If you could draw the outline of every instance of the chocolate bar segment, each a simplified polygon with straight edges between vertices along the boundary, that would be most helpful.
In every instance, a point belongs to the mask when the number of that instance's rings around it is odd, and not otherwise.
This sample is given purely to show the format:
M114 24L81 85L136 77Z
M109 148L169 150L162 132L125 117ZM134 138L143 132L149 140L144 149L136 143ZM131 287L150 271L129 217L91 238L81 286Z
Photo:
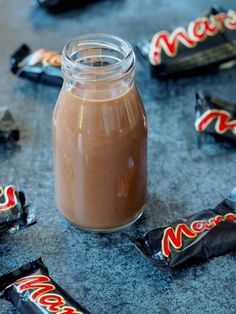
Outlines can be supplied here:
M86 310L55 282L49 275L48 269L44 264L40 258L0 277L0 291L3 292L0 298L9 301L24 314L45 314L49 313L66 314L88 314L90 313Z
M169 77L175 77L205 73L216 70L224 64L236 59L236 11L211 8L205 16L200 17L189 23L188 27L178 27L171 31L161 31L156 33L153 37L150 44L144 42L138 43L136 47L139 55L150 62L152 75L162 78Z
M18 141L20 136L20 132L18 127L10 111L7 107L0 107L0 141L3 140L7 140Z
M63 82L61 71L61 54L55 51L50 51L43 48L31 53L31 49L27 45L23 44L13 54L10 58L10 66L12 73L16 75L33 81L38 82L45 84L57 86L61 86Z
M210 258L222 255L236 249L236 189L235 187L228 197L214 208L201 211L187 217L178 220L165 227L153 229L142 236L135 238L130 238L135 245L153 264L161 269L169 269L200 261L205 261Z
M220 99L211 95L207 93L201 92L196 92L196 105L195 109L196 115L195 128L197 132L202 133L208 133L212 135L217 139L230 141L232 143L236 144L236 103L232 103L225 100Z
M0 236L6 233L13 233L27 227L37 222L36 221L34 215L29 205L26 204L26 200L24 192L19 191L12 185L7 185L5 186L0 186Z

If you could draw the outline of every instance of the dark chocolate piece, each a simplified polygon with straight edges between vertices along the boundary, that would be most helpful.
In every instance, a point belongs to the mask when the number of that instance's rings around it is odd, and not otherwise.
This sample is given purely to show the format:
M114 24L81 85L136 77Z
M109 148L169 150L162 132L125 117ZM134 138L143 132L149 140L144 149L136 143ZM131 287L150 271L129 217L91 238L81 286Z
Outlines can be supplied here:
M32 53L30 49L27 45L23 44L20 48L16 50L10 58L10 67L12 72L16 75L33 81L38 82L45 84L57 86L61 86L63 82L61 71L61 54L55 51L49 51L46 49L40 49Z
M141 42L136 45L136 50L141 57L150 63L151 67L151 71L153 75L161 78L174 77L204 73L222 68L227 68L235 64L236 54L236 10L227 10L211 8L208 14L193 21L186 27L178 27L171 32L165 31L160 31L153 36L151 43Z
M13 233L17 231L25 228L35 223L35 218L32 212L29 207L26 203L25 195L22 191L17 191L15 187L11 185L7 185L5 186L0 186L0 236L6 233Z
M230 141L232 143L236 144L236 103L232 103L225 100L220 99L209 94L202 92L197 92L196 95L196 108L195 106L196 116L195 127L196 131L200 133L204 132L208 133L212 135L217 139Z
M188 264L194 262L204 261L210 258L226 254L235 249L236 249L236 189L235 187L228 197L213 209L209 209L201 211L187 217L178 220L165 227L153 229L142 236L135 238L130 238L135 245L153 264L161 269L169 269L182 266L187 263Z
M18 127L10 111L7 107L0 107L0 140L9 140L18 141L20 136L20 132Z
M88 314L90 313L86 310L77 302L64 290L50 277L47 267L43 263L41 258L40 258L27 264L15 270L0 277L0 291L4 291L3 292L0 298L9 301L24 314L44 314L48 313L67 314Z

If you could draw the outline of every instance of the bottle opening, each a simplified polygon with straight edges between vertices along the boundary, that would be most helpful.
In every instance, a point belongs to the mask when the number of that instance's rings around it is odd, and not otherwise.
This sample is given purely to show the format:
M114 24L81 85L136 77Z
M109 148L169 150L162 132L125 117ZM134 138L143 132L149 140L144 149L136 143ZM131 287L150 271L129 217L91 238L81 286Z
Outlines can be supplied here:
M83 80L92 80L118 79L130 73L134 68L135 58L133 50L130 44L126 41L116 36L104 34L92 34L78 37L72 40L64 47L62 55L62 71L63 75L76 81Z

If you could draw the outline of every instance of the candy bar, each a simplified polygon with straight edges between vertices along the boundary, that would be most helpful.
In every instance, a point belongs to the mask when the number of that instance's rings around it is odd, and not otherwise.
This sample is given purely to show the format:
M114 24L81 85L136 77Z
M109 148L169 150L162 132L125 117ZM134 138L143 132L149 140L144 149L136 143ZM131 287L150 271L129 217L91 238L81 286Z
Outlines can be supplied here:
M35 223L35 218L32 212L29 207L26 203L25 195L22 191L17 191L13 185L8 185L4 186L0 186L0 236L6 233L13 233L19 230L27 227Z
M195 262L204 261L210 258L222 255L228 253L236 248L236 188L234 188L227 198L214 208L201 211L184 218L178 220L165 227L154 229L139 237L130 238L135 245L153 264L161 269L169 269L181 266Z
M61 86L63 82L61 74L61 56L58 52L54 51L50 51L46 49L40 49L32 53L30 49L27 45L23 44L19 49L17 49L10 58L10 67L12 72L16 75L33 81L42 83L50 85Z
M151 67L151 72L158 77L174 77L204 73L221 68L227 68L235 64L236 54L236 10L226 10L213 8L204 16L191 21L187 27L178 27L170 32L168 31L159 31L152 38L151 43L141 42L137 44L136 49L139 55L150 63Z
M236 144L236 103L232 103L225 100L220 99L211 95L207 93L201 92L196 92L196 116L195 127L196 131L200 133L204 132L208 133L212 135L217 139L226 140Z
M49 313L66 314L88 314L90 313L86 310L55 282L49 275L48 269L43 263L41 258L40 258L27 264L15 270L0 277L0 292L2 291L0 298L9 301L24 314L45 314Z

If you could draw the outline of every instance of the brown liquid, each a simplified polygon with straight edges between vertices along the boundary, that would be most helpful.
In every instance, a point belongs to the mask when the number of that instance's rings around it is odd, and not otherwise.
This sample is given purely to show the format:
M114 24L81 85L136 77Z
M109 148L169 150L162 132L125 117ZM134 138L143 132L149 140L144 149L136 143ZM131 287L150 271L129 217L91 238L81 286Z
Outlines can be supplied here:
M142 102L134 84L119 97L105 98L102 92L94 101L93 92L87 92L80 97L76 95L74 90L63 87L54 112L52 123L53 146L56 198L58 207L65 217L78 226L88 229L114 229L127 224L136 218L143 208L146 197L146 137L147 133L145 116Z

